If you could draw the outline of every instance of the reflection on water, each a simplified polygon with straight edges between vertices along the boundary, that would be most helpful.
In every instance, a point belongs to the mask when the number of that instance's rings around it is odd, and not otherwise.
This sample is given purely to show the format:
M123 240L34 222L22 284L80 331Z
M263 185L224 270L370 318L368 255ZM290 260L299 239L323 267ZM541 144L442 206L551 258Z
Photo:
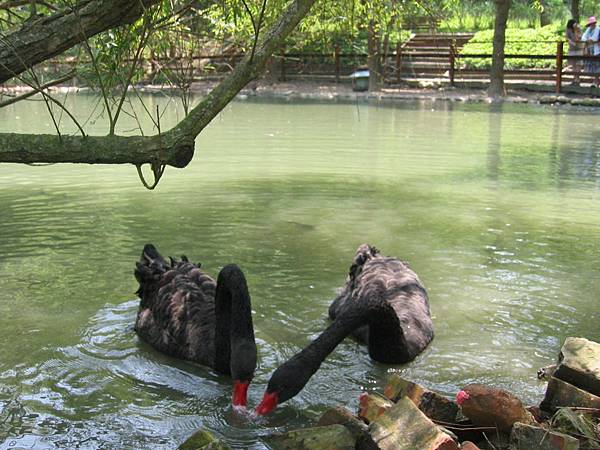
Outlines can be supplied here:
M355 410L360 391L380 389L388 371L397 371L450 396L469 382L487 382L516 391L528 402L538 402L544 387L535 381L536 368L551 363L565 336L577 335L599 340L597 307L599 236L600 144L596 113L583 110L422 102L359 104L268 102L239 102L229 105L199 138L195 158L186 170L168 169L156 192L143 190L132 167L61 165L46 167L0 165L0 448L174 448L201 425L210 429L237 448L264 448L260 438L270 432L309 424L329 406L343 404ZM424 354L408 365L391 367L371 362L364 348L347 339L325 362L300 395L283 405L274 416L259 421L230 410L230 382L203 367L165 357L137 340L132 328L137 306L132 268L145 242L154 242L165 254L186 254L214 275L225 264L236 261L246 273L252 296L260 362L249 396L250 404L258 404L271 372L326 327L326 310L338 287L342 285L356 246L364 241L409 261L429 289L437 337ZM0 110L0 131L52 131L40 103L25 103ZM181 113L169 100L149 96L149 110L166 107L165 126L173 125ZM97 99L80 95L70 99L82 119L89 115ZM95 121L94 132L103 133L102 120Z

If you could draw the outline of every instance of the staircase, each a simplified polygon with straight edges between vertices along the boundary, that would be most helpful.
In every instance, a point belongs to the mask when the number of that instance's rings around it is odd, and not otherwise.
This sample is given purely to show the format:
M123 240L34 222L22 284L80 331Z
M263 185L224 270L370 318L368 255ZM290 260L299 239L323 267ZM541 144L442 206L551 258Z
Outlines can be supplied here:
M447 76L450 65L450 52L451 46L454 46L455 51L459 53L462 48L472 37L474 33L417 33L401 47L401 78L437 78Z

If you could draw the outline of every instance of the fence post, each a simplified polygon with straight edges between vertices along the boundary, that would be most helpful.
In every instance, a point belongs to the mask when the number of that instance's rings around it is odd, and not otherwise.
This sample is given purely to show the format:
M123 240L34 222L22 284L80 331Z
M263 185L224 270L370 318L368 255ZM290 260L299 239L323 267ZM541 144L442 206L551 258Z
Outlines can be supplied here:
M280 81L285 82L286 80L285 56L285 45L282 45L281 47L280 70L281 68L280 77Z
M396 71L397 83L401 83L401 74L402 56L401 51L402 45L401 47L401 42L398 42L396 46Z
M340 48L339 44L336 44L335 47L334 51L335 71L335 82L338 83L340 82L340 66L341 68L340 59Z
M564 41L557 41L556 67L556 93L559 94L561 93L562 85L562 73L563 67L564 45Z
M452 43L449 48L449 60L450 66L449 71L450 85L454 87L455 81L455 58L456 48L454 44Z

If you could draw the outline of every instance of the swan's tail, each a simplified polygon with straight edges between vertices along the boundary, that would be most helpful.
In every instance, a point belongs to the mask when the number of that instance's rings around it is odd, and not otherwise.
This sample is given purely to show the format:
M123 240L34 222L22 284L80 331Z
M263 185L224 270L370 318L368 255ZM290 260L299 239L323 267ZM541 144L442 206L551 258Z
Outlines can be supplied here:
M151 289L151 286L156 286L156 283L170 267L169 265L152 244L145 244L140 260L136 263L136 267L134 271L135 276L140 285L136 293L139 297L143 299L145 294Z

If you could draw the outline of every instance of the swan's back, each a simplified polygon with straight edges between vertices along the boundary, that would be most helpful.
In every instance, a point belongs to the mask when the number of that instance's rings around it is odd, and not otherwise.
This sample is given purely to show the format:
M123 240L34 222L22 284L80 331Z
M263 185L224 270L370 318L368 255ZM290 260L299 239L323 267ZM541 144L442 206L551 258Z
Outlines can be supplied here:
M408 352L414 357L424 349L433 339L433 326L430 315L428 295L423 285L415 272L410 268L408 264L396 258L382 256L374 247L364 244L358 248L346 284L329 308L329 316L333 320L345 311L360 302L384 301L392 307L407 342ZM364 326L357 329L353 334L356 338L364 343L368 343L368 327Z
M175 357L194 361L213 368L215 356L214 346L215 338L215 298L216 284L214 280L199 268L199 266L190 262L184 257L179 261L171 260L168 264L151 244L145 246L141 259L136 265L135 275L140 284L137 292L141 300L135 324L136 333L145 341L158 350Z

